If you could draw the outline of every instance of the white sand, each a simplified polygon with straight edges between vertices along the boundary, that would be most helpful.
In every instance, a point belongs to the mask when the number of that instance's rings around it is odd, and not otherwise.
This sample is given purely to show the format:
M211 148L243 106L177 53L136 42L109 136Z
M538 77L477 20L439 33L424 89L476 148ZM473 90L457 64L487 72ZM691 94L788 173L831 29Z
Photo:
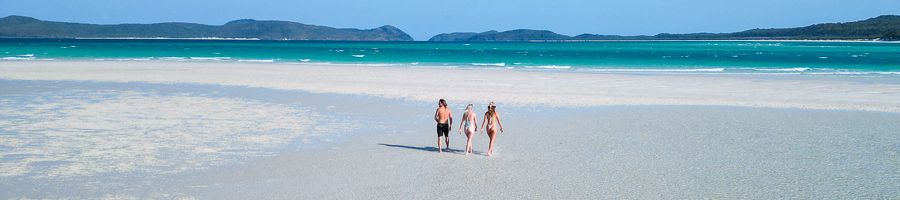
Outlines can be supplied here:
M0 120L0 130L13 130L13 134L2 134L0 188L0 198L67 198L334 199L676 199L724 198L729 199L886 199L900 197L900 134L896 80L797 76L781 77L746 75L589 74L570 73L355 66L173 62L40 62L0 62L0 78L23 80L74 80L164 83L203 83L211 86L153 84L5 81L14 86L1 85L0 114L28 120ZM475 155L464 156L457 151L437 155L432 115L434 98L448 98L454 106L468 101L481 104L489 100L499 101L506 131L499 136L494 158L485 157L486 135L475 136ZM350 127L354 132L332 144L310 149L275 153L267 157L252 157L283 145L291 138L299 139L337 127ZM875 112L748 108L724 106L586 106L639 104L724 105L887 111ZM463 139L453 126L451 148L462 149ZM361 95L306 94L297 90L326 93L379 95L394 100ZM284 89L275 91L238 87L221 87L217 84ZM250 154L236 157L250 162L232 165L232 154ZM318 116L342 119L319 125ZM40 98L23 99L16 91ZM49 101L57 96L72 98L65 101ZM462 107L453 106L457 118ZM226 98L208 94L228 93ZM454 81L434 82L442 77ZM167 151L180 153L165 157ZM117 85L112 90L102 85Z
M129 61L0 61L0 78L18 80L77 80L127 82L216 84L309 91L316 93L361 94L430 102L440 98L452 99L456 102L480 103L494 101L507 105L586 106L609 105L720 105L789 108L831 109L900 112L900 85L887 83L865 83L836 79L776 78L754 75L673 75L645 73L636 75L517 71L497 69L469 70L458 69L360 66L355 65L277 64Z
M438 154L435 149L434 125L426 113L433 109L428 106L407 106L402 109L383 109L389 125L388 129L363 129L349 141L331 148L285 154L260 160L245 167L209 172L187 185L197 187L180 190L191 196L215 199L246 199L250 198L281 199L708 199L888 199L900 196L899 145L900 118L897 113L693 106L631 106L576 109L532 110L520 108L500 107L506 131L498 136L494 157L485 157L487 138L485 134L475 135L474 155L462 156L464 138L453 131L451 145L455 152ZM390 106L380 103L372 106Z

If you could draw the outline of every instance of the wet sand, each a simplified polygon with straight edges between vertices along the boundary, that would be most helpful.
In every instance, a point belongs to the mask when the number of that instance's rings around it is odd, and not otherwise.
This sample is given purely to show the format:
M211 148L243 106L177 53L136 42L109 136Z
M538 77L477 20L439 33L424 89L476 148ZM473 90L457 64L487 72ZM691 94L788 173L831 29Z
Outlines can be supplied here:
M810 199L833 198L891 198L899 196L900 136L900 115L887 113L695 106L620 106L579 109L546 110L540 109L499 107L505 118L506 132L499 135L494 157L486 157L487 137L483 134L474 136L474 154L463 155L465 137L452 132L452 152L437 153L432 124L420 112L430 110L425 106L415 106L405 111L396 111L396 121L382 130L363 130L344 143L330 148L285 154L260 160L244 167L206 173L191 185L204 186L188 192L212 198L281 198L376 199L393 198L416 199L512 199L677 198L739 198L744 199L797 198Z

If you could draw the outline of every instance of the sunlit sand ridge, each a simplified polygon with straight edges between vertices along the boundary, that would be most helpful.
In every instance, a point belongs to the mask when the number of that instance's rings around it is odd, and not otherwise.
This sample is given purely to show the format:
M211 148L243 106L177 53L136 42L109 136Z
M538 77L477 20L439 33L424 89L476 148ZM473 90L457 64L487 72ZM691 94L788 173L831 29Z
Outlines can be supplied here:
M215 84L309 91L318 93L361 94L429 102L449 94L458 100L475 102L498 101L511 105L584 106L611 105L721 105L790 108L834 109L900 112L900 86L894 84L853 82L824 78L813 79L801 77L777 79L751 75L739 76L717 75L638 75L508 71L504 70L464 70L454 69L356 66L352 65L314 65L206 63L134 62L106 62L47 61L41 62L0 62L0 78L31 80L76 80L130 82Z

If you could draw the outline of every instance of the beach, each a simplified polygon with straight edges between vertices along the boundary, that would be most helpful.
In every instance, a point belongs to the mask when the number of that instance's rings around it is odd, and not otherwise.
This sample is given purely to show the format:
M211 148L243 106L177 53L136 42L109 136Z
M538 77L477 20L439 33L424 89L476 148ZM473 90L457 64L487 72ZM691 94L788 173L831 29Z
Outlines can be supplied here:
M301 90L314 93L355 94L423 102L430 102L442 98L454 99L458 104L497 101L507 105L530 106L669 105L712 105L853 110L900 112L900 87L893 76L868 78L864 77L852 78L837 76L802 76L706 75L651 73L624 74L608 73L569 73L549 71L533 72L500 68L472 69L457 69L425 66L393 67L389 65L317 64L270 64L248 63L112 61L108 62L86 61L40 61L36 62L3 62L3 79L168 83L210 84L290 90Z
M146 61L35 60L29 61L0 61L0 112L2 165L0 198L88 198L315 199L449 199L468 198L491 199L703 198L802 198L806 199L893 198L900 196L900 85L896 75L724 74L653 72L578 72L548 69L470 68L418 65L213 62L181 61ZM488 102L496 102L504 125L493 157L485 156L487 136L475 135L473 155L462 155L465 138L457 133L458 122L451 127L451 152L437 153L433 116L439 98L447 99L454 117L459 119L466 104L473 103L480 118Z

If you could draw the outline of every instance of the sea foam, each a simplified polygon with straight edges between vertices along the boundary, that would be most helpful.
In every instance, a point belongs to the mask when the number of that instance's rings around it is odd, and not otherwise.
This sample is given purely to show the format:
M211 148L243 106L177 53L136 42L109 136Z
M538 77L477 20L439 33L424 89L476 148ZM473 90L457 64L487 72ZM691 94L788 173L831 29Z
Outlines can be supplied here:
M478 66L496 66L501 67L506 66L506 63L502 63L502 62L500 63L471 63L471 65Z
M34 60L34 58L32 57L4 57L0 58L0 60Z
M569 66L553 65L545 65L541 66L526 66L523 68L532 69L570 69L573 67Z
M227 60L231 59L231 57L190 57L191 60L207 60L216 61Z
M725 68L702 68L680 69L674 69L652 68L641 69L635 68L589 68L587 69L579 69L579 71L592 72L720 72L725 71Z
M752 68L752 70L761 71L767 71L786 72L802 72L810 70L810 68L804 67L799 67L795 68Z
M248 62L265 63L271 63L275 61L272 59L239 59L238 62Z

